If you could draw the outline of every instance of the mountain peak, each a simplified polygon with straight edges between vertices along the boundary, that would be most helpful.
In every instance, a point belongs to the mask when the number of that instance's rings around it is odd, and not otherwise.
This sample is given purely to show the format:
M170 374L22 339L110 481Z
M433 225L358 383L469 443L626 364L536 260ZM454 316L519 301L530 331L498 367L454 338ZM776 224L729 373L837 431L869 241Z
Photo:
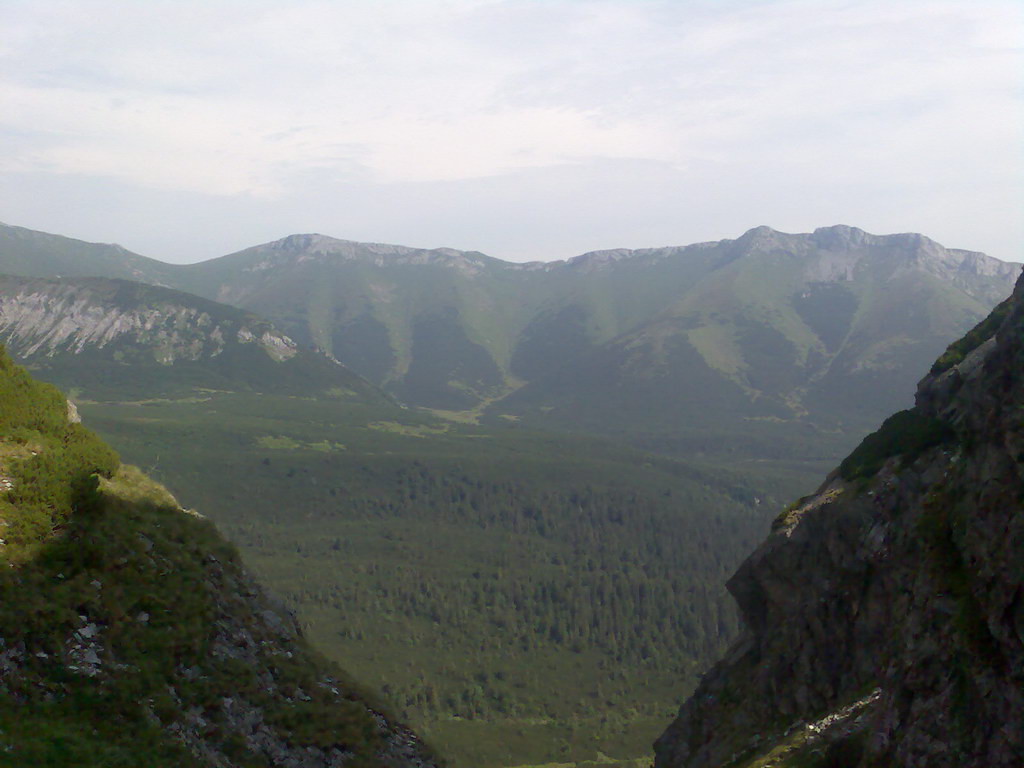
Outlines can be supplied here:
M814 230L811 236L819 246L829 248L844 248L862 245L867 241L876 237L859 228L846 225L839 224L825 227L820 227Z
M255 250L269 250L282 253L298 255L334 255L351 258L361 253L368 253L378 255L398 255L412 252L418 249L396 245L368 242L362 242L336 238L317 233L300 233L290 235L254 248L246 249L243 253Z
M747 250L783 247L790 245L796 239L802 236L779 231L765 225L761 225L748 230L732 242L742 249Z
M796 239L809 240L819 247L830 249L843 249L862 245L870 241L879 239L879 236L873 235L857 227L839 224L817 228L810 234L784 232L762 225L749 229L733 242L749 245L780 244L784 241L790 242Z
M769 236L783 233L766 225L758 225L746 231L738 239L750 238L762 236Z

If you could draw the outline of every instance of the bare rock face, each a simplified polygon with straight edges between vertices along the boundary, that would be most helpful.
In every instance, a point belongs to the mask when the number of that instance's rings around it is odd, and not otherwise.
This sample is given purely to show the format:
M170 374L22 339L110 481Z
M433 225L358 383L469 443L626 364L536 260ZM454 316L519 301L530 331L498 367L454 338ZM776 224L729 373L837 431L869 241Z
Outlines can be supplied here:
M60 353L80 354L84 351L127 344L145 348L156 362L168 366L179 360L193 361L213 358L223 353L232 335L239 344L255 344L274 361L288 360L298 353L295 341L269 328L269 323L238 313L216 318L211 315L212 308L190 305L187 296L157 289L148 289L152 296L131 296L133 289L140 293L147 289L127 283L99 279L67 281L3 277L0 281L0 338L17 350L22 357L53 356Z
M711 671L655 745L657 768L763 765L769 753L777 766L799 757L801 765L1014 768L1024 765L1024 367L1024 281L1019 281L1012 297L944 357L919 385L916 407L900 423L938 429L936 438L914 443L905 427L897 432L887 421L817 492L781 513L771 535L730 580L729 587L743 614L747 632ZM853 465L873 450L879 466Z

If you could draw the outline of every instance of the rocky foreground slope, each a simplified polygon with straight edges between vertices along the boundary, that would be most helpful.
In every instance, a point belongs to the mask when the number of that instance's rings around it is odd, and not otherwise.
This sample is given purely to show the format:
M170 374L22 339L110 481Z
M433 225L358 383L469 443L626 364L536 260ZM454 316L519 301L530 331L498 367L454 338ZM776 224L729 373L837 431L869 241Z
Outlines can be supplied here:
M915 408L892 417L862 444L817 491L781 513L768 540L743 564L728 585L746 620L747 633L706 677L655 746L657 768L701 768L707 766L900 766L1014 768L1024 765L1024 317L1024 281L1019 281L1012 297L942 357L919 386Z
M267 596L242 569L237 554L205 519L181 509L168 492L131 467L120 466L115 453L79 424L56 389L34 382L0 351L0 766L287 766L291 768L429 768L437 764L413 733L389 720L371 700L305 644L290 613Z

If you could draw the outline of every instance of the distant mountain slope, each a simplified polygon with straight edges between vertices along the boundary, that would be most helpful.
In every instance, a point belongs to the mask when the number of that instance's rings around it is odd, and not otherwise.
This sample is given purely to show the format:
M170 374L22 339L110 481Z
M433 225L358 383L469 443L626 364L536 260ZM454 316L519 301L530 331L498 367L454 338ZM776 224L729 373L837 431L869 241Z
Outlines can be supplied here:
M302 349L265 320L238 309L169 289L129 281L100 278L38 279L0 276L0 339L14 355L51 380L82 390L89 398L114 394L144 397L197 387L266 391L327 392L380 401L385 398L375 388L338 363L321 354Z
M505 263L477 254L443 249L428 251L389 245L353 243L315 235L299 235L191 266L182 288L265 315L300 342L316 345L411 404L453 408L471 407L483 399L502 394L507 390L503 365L508 356L510 304L497 299L494 277L507 272ZM512 296L521 292L513 285Z
M0 350L0 637L0 764L14 766L148 766L358 768L431 768L437 764L414 734L387 719L334 667L305 645L290 614L265 594L240 565L238 556L207 520L180 508L171 495L136 469L119 465L115 454L80 424L69 422L65 398L52 387L34 382Z
M5 274L35 277L107 277L127 279L153 284L172 285L179 267L135 254L118 245L93 243L0 223L0 274Z
M511 264L473 252L350 242L317 235L295 235L202 263L178 267L82 251L77 268L110 275L132 269L139 279L164 284L262 314L299 344L319 347L407 404L452 410L485 409L490 417L626 437L654 449L673 452L728 451L745 442L749 456L771 450L790 456L802 446L815 455L847 449L869 426L894 408L948 339L964 332L1008 293L1020 268L977 253L945 248L918 234L875 236L854 228L836 225L805 234L785 234L760 226L734 240L652 249L599 251L560 262ZM7 254L0 247L0 269L14 269L26 261L9 239Z
M355 243L314 235L294 236L187 268L183 288L264 314L298 339L319 345L410 404L461 409L498 398L491 412L577 429L677 432L717 420L723 406L752 418L808 421L827 429L851 420L869 424L897 404L881 393L905 390L950 337L964 332L1008 292L1019 268L976 253L947 249L920 235L873 236L855 228L836 226L794 236L759 227L737 239L675 248L594 252L564 262L511 264L474 253Z
M561 350L564 362L550 364L545 372L491 410L560 427L624 433L646 433L652 440L698 450L705 448L708 434L766 434L765 443L777 442L782 434L796 443L809 439L808 428L820 433L846 429L852 436L903 403L902 396L952 337L958 336L984 316L1009 290L1020 268L976 253L946 249L919 235L874 236L849 227L831 227L806 235L788 235L761 227L736 240L693 246L668 254L637 253L632 257L651 271L652 284L673 260L702 266L701 274L678 286L671 301L634 329L572 357ZM532 333L543 343L555 334L560 319L552 318ZM577 327L584 325L587 314L581 307L575 312Z
M814 495L799 500L780 514L771 534L728 582L742 613L747 632L704 680L656 744L657 768L838 766L844 768L883 766L928 766L932 768L1017 768L1024 763L1024 516L1021 492L1024 481L1024 282L1021 278L1012 297L941 357L918 387L915 408L891 416L847 458Z

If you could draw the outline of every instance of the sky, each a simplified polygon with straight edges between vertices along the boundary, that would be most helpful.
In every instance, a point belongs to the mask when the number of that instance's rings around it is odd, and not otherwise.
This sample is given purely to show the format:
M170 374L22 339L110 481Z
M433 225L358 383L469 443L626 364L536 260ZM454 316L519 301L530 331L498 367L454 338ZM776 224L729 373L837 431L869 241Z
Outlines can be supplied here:
M163 261L194 262L304 231L346 239L473 250L511 261L562 259L596 249L656 247L736 237L757 225L798 233L841 222L878 234L919 231L942 243L1020 262L1024 254L1024 2L991 0L355 0L75 0L3 0L0 17L0 222L93 241L112 242Z

